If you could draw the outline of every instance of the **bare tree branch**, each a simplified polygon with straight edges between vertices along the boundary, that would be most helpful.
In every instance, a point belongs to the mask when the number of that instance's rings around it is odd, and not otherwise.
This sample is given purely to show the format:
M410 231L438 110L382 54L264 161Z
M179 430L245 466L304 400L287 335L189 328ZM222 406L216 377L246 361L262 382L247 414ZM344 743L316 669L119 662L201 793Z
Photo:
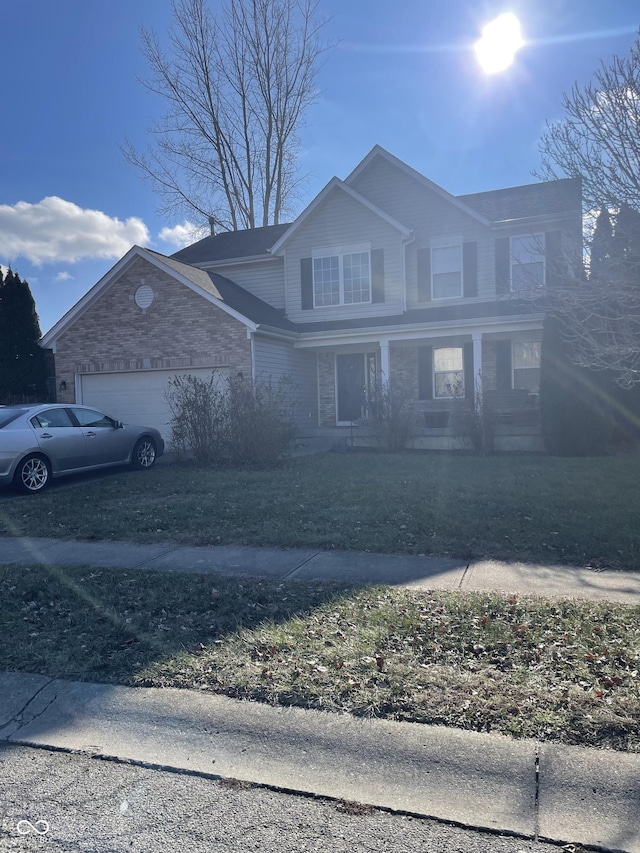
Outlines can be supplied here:
M154 140L143 154L126 141L122 149L126 159L149 181L162 200L161 213L189 212L206 221L211 217L219 230L231 230L274 224L293 211L299 180L297 167L298 137L307 109L319 97L315 81L326 46L321 37L326 22L318 18L317 0L230 0L215 16L205 0L174 0L168 52L163 51L159 37L151 30L141 29L141 44L151 74L142 82L150 92L160 95L167 104L167 112L150 127Z
M608 63L602 62L591 84L581 88L576 85L563 99L564 119L548 125L539 145L542 163L538 176L547 179L571 176L582 178L585 212L592 216L599 210L600 235L596 231L586 239L583 258L574 259L567 267L562 285L548 290L546 297L549 306L560 320L565 337L570 342L575 363L596 370L609 370L617 383L627 388L640 383L640 38L637 38L627 57L615 57ZM603 229L610 233L602 240Z

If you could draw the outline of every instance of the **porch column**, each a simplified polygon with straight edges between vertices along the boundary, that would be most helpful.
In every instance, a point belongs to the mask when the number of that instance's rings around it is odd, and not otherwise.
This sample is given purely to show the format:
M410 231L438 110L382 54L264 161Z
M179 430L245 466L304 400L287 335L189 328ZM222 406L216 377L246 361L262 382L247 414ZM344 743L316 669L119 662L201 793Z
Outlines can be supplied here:
M478 397L482 397L482 332L474 331L472 334L473 356L473 374L474 392Z
M390 367L389 344L389 339L384 339L379 341L381 364L381 376L383 385L389 383L390 377Z

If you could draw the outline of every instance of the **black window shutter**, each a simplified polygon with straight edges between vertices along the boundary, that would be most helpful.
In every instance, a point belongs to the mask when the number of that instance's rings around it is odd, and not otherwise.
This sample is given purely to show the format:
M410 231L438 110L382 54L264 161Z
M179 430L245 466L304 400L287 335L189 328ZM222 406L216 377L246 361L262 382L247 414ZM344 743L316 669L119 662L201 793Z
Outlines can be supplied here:
M371 250L371 273L372 303L381 303L385 301L384 263L384 250L381 248Z
M430 248L422 248L417 250L417 293L419 302L431 301L431 252Z
M469 400L473 400L475 391L475 382L473 358L473 343L464 343L463 352L464 386L465 390L465 397Z
M422 346L418 348L418 395L420 400L429 400L433 399L433 348L430 346Z
M300 258L301 284L301 309L306 310L313 309L314 305L313 294L313 281L312 258Z
M504 391L511 390L512 384L512 350L511 341L498 341L496 344L496 387L498 391Z
M463 293L464 297L474 297L478 295L478 261L477 242L465 242L463 245Z
M502 237L495 240L495 264L496 292L498 295L510 293L510 237Z
M561 238L561 232L557 230L545 233L545 248L546 262L545 266L546 274L546 287L557 287L561 283L562 271Z

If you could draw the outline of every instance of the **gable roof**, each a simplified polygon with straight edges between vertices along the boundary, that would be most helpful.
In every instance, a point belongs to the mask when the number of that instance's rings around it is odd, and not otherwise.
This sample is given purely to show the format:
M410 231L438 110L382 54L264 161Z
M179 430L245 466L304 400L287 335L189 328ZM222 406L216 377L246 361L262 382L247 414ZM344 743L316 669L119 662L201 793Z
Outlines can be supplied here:
M276 224L257 228L225 232L208 236L193 244L174 253L171 257L177 260L190 264L200 264L264 256L268 256L268 251L271 245L279 239L286 231L290 227L291 223Z
M412 233L410 229L363 196L337 177L333 177L329 182L290 226L286 232L271 246L271 252L276 254L306 220L323 202L333 189L339 189L380 218L402 233L405 237L409 237Z
M463 197L456 197L443 188L420 173L377 144L347 177L345 183L350 184L378 158L385 160L402 172L417 182L464 212L468 215L485 225L489 225L490 221L478 210L469 206L463 201Z
M203 297L253 330L260 326L268 326L284 331L293 331L296 326L284 318L284 312L280 311L242 288L227 278L192 266L149 249L134 246L44 335L40 342L41 346L47 347L92 303L102 290L110 284L137 258L142 258L178 280Z
M484 216L494 222L502 222L549 215L581 212L582 204L581 178L569 178L502 189L458 196L465 204L477 210Z
M285 330L293 330L296 326L284 318L284 311L277 309L224 276L195 267L175 259L175 256L167 257L147 248L144 251L154 256L165 265L181 276L187 278L199 287L257 325L269 325Z

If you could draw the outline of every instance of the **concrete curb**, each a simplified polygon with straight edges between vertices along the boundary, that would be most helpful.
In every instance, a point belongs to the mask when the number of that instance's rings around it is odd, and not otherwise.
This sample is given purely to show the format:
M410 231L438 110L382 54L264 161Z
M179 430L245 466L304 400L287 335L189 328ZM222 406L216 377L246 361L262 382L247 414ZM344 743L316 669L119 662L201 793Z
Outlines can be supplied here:
M200 692L150 688L133 688L47 679L39 676L0 672L0 742L66 750L217 777L230 777L282 790L350 800L476 828L512 833L527 838L586 844L612 850L640 853L640 756L568 747L445 728L270 706Z

